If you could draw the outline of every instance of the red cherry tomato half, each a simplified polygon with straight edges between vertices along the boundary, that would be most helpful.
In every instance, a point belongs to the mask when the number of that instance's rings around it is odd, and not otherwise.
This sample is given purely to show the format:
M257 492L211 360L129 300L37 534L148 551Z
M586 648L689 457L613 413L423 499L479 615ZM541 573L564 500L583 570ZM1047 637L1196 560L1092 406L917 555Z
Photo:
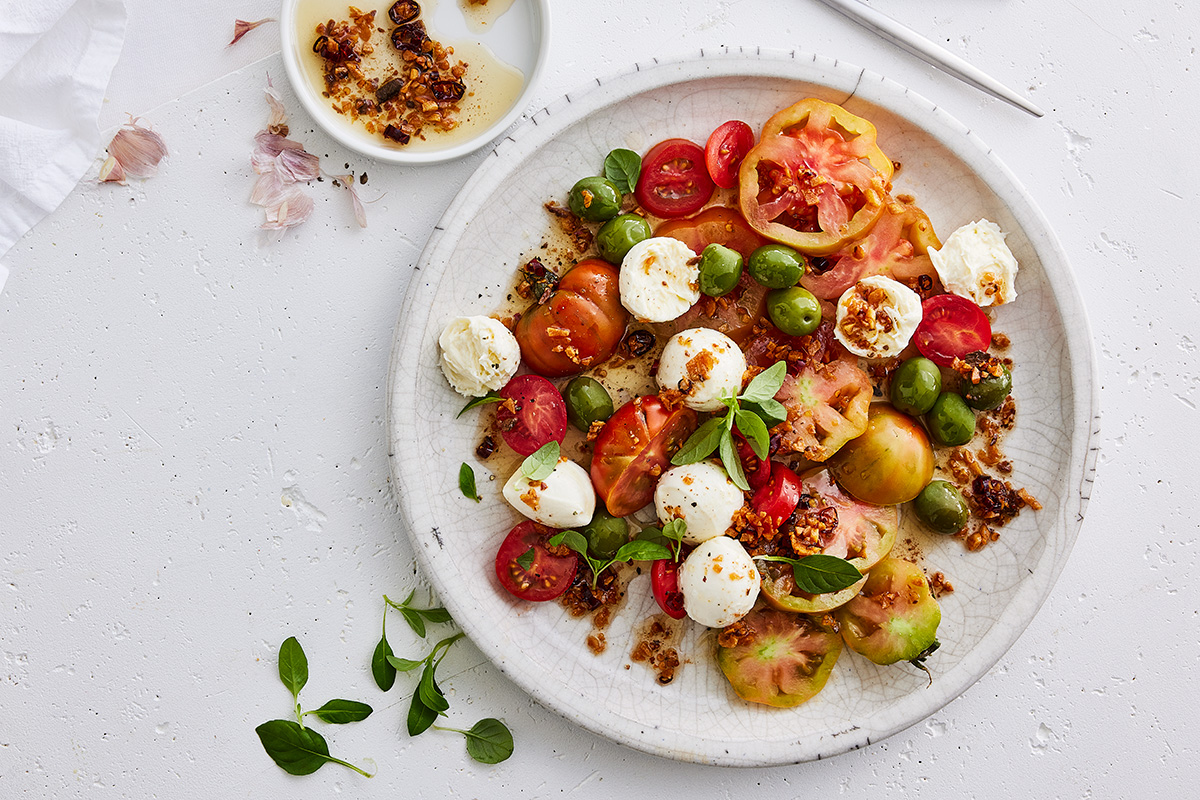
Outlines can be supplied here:
M971 300L952 294L941 294L925 300L922 305L923 317L913 336L913 342L921 354L941 366L948 366L956 359L976 351L986 351L991 344L991 325L984 312Z
M579 561L575 553L567 551L567 555L554 555L548 551L545 542L558 531L531 521L526 521L519 524L510 531L498 550L495 562L496 575L506 590L520 599L532 601L544 601L553 599L563 593L573 582ZM532 560L527 569L517 561L532 549Z
M736 449L747 481L752 491L756 491L766 485L770 479L771 467L771 461L759 459L748 442L738 433L734 438Z
M550 441L562 442L565 435L568 421L565 403L561 395L551 382L542 377L534 375L521 375L513 378L500 392L500 396L513 402L514 410L509 408L507 403L499 405L496 417L502 437L513 450L524 456L528 456Z
M661 559L653 563L651 574L652 589L655 599L663 612L676 619L682 619L685 615L683 596L678 587L678 564L670 559Z
M738 184L738 169L747 152L754 146L755 140L753 131L747 123L739 120L731 120L722 124L710 135L705 147L705 160L709 174L716 185L722 188L731 188Z
M765 487L754 493L750 503L755 513L767 515L777 527L789 518L798 505L802 492L802 482L795 472L778 462L770 462L770 478Z
M668 139L652 147L643 159L640 176L635 191L636 200L644 209L657 216L668 218L686 216L700 210L712 196L714 185L706 167L704 150L687 139Z

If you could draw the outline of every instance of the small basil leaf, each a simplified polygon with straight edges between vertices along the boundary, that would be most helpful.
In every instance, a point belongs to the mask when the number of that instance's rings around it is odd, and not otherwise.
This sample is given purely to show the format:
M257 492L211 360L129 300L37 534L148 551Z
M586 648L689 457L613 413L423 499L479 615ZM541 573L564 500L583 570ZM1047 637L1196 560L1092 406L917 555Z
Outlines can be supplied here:
M681 542L685 533L686 533L687 527L685 520L681 519L673 519L664 525L662 531L664 536L669 539L676 542Z
M280 679L292 694L295 700L308 679L308 665L306 656L296 637L289 637L280 646L278 670Z
M560 444L556 441L550 441L525 459L521 467L522 474L531 481L542 481L552 473L559 460L560 454Z
M515 559L516 563L524 570L528 571L531 567L535 558L535 549L531 546L529 549Z
M718 448L724 430L722 418L713 417L701 425L684 444L671 460L672 465L679 466L697 462L705 458Z
M438 607L427 609L413 609L428 621L434 623L444 623L453 620L450 614L444 607Z
M610 152L604 160L604 177L615 184L622 193L629 193L633 191L640 175L641 157L634 151L622 148L617 148Z
M364 703L342 699L334 699L327 702L319 708L307 713L311 713L327 723L336 724L344 724L363 720L370 716L373 710L370 706Z
M786 362L778 361L770 367L757 375L750 383L741 396L742 399L760 403L766 400L772 399L782 386L786 375Z
M613 559L614 562L649 561L672 558L672 552L664 545L643 540L636 539L621 546L616 552Z
M549 543L554 546L564 545L582 556L587 557L587 541L585 537L577 531L571 530L564 530L550 538Z
M750 487L746 479L730 433L725 431L720 441L719 451L722 462L730 478L736 486L744 491L749 491Z
M649 543L667 546L670 540L665 534L664 529L652 526L643 528L635 537L633 541L644 541Z
M824 554L814 554L798 560L779 556L757 556L758 560L776 561L786 563L792 567L796 586L799 590L812 594L818 594L834 592L850 587L862 579L863 575L850 562L837 557Z
M769 399L760 402L742 401L740 405L744 409L758 416L764 423L769 430L787 419L787 410L780 402L773 399Z
M460 417L469 410L486 404L503 402L504 398L500 397L497 392L493 391L484 396L471 399L460 411L456 416L456 418Z
M384 636L377 645L371 659L371 667L373 678L380 689L385 692L390 690L395 683L396 675L396 668L389 663L388 658L393 656L393 652Z
M426 629L424 621L420 615L412 609L407 607L403 607L399 610L403 617L410 627L419 637L424 638L426 635Z
M410 736L416 736L424 732L431 726L438 716L437 712L429 708L421 701L419 693L414 691L407 717L407 729Z
M290 774L295 775L307 775L316 771L326 763L332 761L326 741L320 734L291 720L271 720L256 727L256 732L266 752L277 765Z
M760 459L767 460L769 445L769 435L766 427L762 420L755 414L739 408L735 415L735 421L739 431L746 439L754 453Z
M476 762L487 764L494 764L502 762L511 756L514 750L514 742L511 732L502 722L493 718L485 718L477 723L468 731L463 732L466 737L466 745L468 753Z
M464 496L478 503L482 500L477 491L475 476L472 467L464 461L460 466L459 477L459 486L460 490Z
M435 680L435 668L431 665L427 665L420 678L417 691L423 704L438 713L448 710L449 704L442 691Z
M390 654L387 658L388 664L398 671L407 672L411 671L425 664L424 660L414 660L398 657Z

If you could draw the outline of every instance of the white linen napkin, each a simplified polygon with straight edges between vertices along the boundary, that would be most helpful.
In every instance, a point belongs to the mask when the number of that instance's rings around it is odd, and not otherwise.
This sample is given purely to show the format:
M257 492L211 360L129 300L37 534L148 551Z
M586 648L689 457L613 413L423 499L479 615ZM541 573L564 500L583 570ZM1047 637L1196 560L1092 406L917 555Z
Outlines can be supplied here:
M34 225L60 205L92 164L100 148L97 120L109 79L124 42L126 18L124 0L14 0L0 4L0 149L0 258ZM0 291L9 271L0 262Z

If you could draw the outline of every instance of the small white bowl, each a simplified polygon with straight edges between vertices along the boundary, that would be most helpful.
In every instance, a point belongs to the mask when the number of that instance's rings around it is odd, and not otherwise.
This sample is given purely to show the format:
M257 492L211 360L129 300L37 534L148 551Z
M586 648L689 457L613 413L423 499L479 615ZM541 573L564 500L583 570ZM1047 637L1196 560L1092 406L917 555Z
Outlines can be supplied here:
M305 109L321 129L346 147L381 161L398 164L436 164L462 157L490 143L502 133L525 109L542 74L548 54L550 0L518 0L482 33L469 30L459 8L459 0L432 0L423 4L423 17L435 37L444 37L448 44L458 41L471 40L484 44L501 60L520 70L524 78L523 86L508 109L487 127L469 139L451 141L444 147L431 147L426 144L411 150L371 135L335 112L306 74L301 60L312 44L297 35L297 7L313 0L283 0L280 14L281 50L288 79ZM382 28L391 25L385 14L391 3L378 0L380 8L376 18Z

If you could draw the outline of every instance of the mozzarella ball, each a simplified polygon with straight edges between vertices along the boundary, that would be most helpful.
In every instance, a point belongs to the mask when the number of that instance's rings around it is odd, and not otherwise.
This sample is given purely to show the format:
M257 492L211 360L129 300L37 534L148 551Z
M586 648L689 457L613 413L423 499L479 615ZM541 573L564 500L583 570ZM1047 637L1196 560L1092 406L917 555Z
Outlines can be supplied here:
M709 412L721 409L721 396L736 396L741 390L743 375L747 367L745 356L737 344L723 333L709 328L694 328L674 334L663 349L656 378L660 388L679 390L684 394L684 404L695 410Z
M570 459L562 457L549 476L539 481L530 481L519 468L504 485L502 495L518 512L535 521L550 527L564 529L587 525L595 512L596 496L588 471Z
M931 250L929 255L940 278L947 291L970 299L981 307L1007 303L1016 298L1015 277L1018 271L1018 263L1005 242L1005 235L997 225L985 219L955 229L940 250Z
M452 387L466 397L478 397L503 387L516 373L521 357L519 345L514 335L500 321L484 316L457 317L448 324L439 337L441 369Z
M659 521L664 524L674 519L683 519L687 525L683 541L691 546L722 535L731 527L735 513L744 505L744 494L730 479L725 469L713 460L709 460L671 468L663 473L655 490L654 501Z
M755 563L740 542L727 536L719 536L703 542L689 555L680 568L678 575L679 588L683 595L685 611L690 618L703 625L716 628L730 625L751 611L759 594L760 578Z
M622 305L641 322L665 322L673 320L685 313L700 299L698 261L695 253L679 240L669 237L654 237L635 244L624 257L619 273L619 288Z
M835 326L835 337L853 354L869 358L886 358L896 356L906 347L922 319L922 305L920 297L911 289L887 276L871 276L861 280L844 292L838 301Z

